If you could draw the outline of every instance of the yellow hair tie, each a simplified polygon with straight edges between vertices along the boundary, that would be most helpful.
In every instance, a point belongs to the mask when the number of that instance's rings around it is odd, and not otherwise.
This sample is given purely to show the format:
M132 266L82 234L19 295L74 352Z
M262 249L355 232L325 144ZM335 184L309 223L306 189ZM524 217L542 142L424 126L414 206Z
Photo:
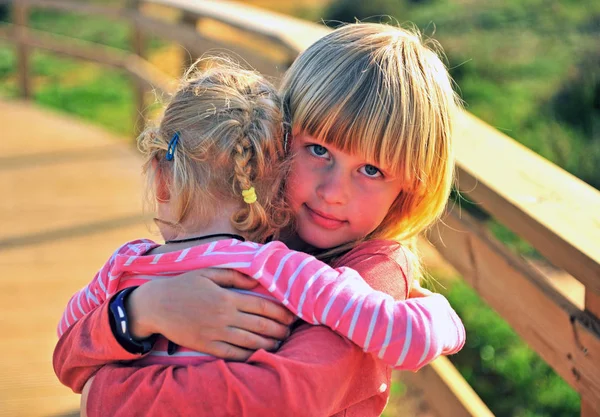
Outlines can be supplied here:
M242 195L244 198L244 202L248 204L251 204L257 201L257 196L254 187L250 187L250 188L246 190L242 190Z

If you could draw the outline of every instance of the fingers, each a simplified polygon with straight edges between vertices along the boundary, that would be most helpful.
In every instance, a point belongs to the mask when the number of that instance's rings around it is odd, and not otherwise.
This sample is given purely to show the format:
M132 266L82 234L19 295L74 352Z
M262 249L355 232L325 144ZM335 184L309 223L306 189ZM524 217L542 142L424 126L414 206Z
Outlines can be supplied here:
M266 299L262 297L245 294L235 293L233 295L234 301L239 311L268 318L287 326L291 325L295 319L295 315L285 307L271 300Z
M289 335L289 327L271 319L251 314L241 313L238 319L238 323L237 328L265 337L277 340L285 340Z
M274 350L279 346L279 341L277 340L265 337L240 328L231 328L228 332L227 342L242 348L252 350L264 349L270 351Z
M211 280L218 285L222 287L231 287L241 289L251 289L257 286L258 284L255 280L239 272L233 270L225 269L209 268L201 271L201 275Z
M225 342L215 341L208 346L207 353L222 359L234 361L244 361L248 359L254 352L254 350L245 349Z

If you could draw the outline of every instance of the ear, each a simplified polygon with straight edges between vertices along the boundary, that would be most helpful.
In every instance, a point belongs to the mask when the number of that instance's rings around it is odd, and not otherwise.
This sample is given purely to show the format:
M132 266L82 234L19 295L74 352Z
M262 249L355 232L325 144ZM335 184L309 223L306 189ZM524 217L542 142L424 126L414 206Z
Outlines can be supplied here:
M151 161L153 172L155 173L154 178L155 194L156 198L159 203L165 203L169 201L170 197L170 193L168 185L168 181L166 180L165 175L159 164L158 160L156 158Z

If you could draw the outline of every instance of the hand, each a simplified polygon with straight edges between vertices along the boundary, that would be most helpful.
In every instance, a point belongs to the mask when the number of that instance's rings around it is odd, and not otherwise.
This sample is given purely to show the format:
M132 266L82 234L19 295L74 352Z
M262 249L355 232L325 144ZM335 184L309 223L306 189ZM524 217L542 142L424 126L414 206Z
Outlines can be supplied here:
M131 332L136 337L143 338L155 333L160 333L178 345L226 359L235 360L246 360L256 349L276 350L280 341L287 337L289 332L288 327L295 319L294 315L281 305L257 296L228 291L225 287L232 287L240 289L251 289L258 285L256 281L236 271L217 269L205 269L189 272L176 277L148 282L132 292L129 298L127 308L132 321Z
M87 401L91 387L91 385L94 379L93 375L85 384L82 391L80 403L80 417L87 417Z
M412 284L409 294L408 298L425 297L435 294L431 291L422 287L420 284L420 282L415 280Z

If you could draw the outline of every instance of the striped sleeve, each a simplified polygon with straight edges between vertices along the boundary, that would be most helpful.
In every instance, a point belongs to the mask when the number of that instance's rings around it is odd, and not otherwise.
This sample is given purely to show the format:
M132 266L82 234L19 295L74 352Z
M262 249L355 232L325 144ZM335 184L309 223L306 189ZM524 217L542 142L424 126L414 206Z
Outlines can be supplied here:
M457 353L465 343L464 326L446 299L440 294L397 302L389 295L372 289L354 270L347 268L334 269L310 256L299 252L292 252L283 245L273 242L262 248L253 263L251 274L276 298L298 316L309 323L325 325L346 337L368 352L375 354L387 364L397 369L416 371L439 356Z
M67 304L58 325L57 330L58 337L60 338L68 328L85 315L97 308L110 297L111 293L116 287L111 281L111 277L114 278L111 274L116 257L121 254L138 254L141 248L147 247L150 241L142 240L125 243L113 253L110 258L100 269L95 275L91 282L73 295Z

